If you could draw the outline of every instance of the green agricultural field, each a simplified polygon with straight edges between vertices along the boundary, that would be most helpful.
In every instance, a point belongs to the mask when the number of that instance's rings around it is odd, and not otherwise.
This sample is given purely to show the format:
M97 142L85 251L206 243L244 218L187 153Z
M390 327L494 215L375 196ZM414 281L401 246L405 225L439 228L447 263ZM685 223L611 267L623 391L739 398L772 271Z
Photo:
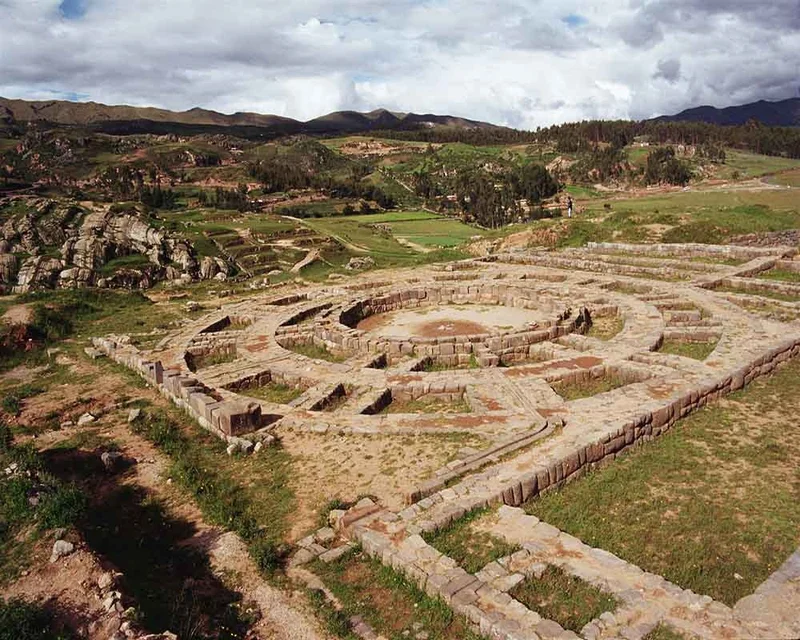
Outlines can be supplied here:
M800 160L786 158L774 156L767 156L727 149L726 154L726 163L720 170L718 176L727 179L732 179L736 171L741 178L752 178L800 168Z
M739 234L785 230L800 227L800 198L790 190L734 191L701 191L689 190L642 198L601 200L588 203L575 220L570 222L570 233L562 243L567 246L576 246L591 240L601 241L615 238L623 241L660 240L668 242L694 242L719 243ZM657 231L649 230L647 225L658 225ZM654 238L652 232L661 234Z
M776 175L770 176L767 180L768 183L782 186L787 186L796 188L800 188L800 168L789 170Z
M427 247L456 247L475 235L481 235L481 231L452 219L427 212L389 212L378 214L307 219L304 223L318 233L332 237L356 255L368 252L380 266L399 266L417 263L430 254L423 254L400 243L397 238L406 238L411 242Z

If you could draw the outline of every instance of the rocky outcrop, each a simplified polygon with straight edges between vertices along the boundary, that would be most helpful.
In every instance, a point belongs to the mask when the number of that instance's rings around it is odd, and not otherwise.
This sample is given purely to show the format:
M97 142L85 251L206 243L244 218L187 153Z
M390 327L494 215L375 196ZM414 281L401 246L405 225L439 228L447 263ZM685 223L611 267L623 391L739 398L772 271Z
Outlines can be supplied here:
M40 256L34 256L25 260L17 276L16 283L12 289L14 293L24 293L36 288L53 288L58 284L60 272L64 269L65 265L62 260Z
M0 253L0 293L6 293L9 291L16 279L17 267L17 259L15 255L8 253Z
M134 209L119 213L111 207L89 212L73 203L60 203L52 200L27 198L5 201L6 210L18 208L23 212L9 218L0 228L0 293L11 290L21 293L40 288L79 288L93 286L139 289L147 288L162 280L183 280L224 278L231 274L229 265L219 258L205 257L200 264L190 243L153 226ZM133 266L121 263L116 270L109 263L114 260L137 254L146 257L148 264ZM19 254L28 254L19 266ZM52 257L59 250L61 259Z
M202 259L200 263L199 276L200 280L208 280L216 278L223 273L226 277L231 274L228 264L221 259L207 256Z

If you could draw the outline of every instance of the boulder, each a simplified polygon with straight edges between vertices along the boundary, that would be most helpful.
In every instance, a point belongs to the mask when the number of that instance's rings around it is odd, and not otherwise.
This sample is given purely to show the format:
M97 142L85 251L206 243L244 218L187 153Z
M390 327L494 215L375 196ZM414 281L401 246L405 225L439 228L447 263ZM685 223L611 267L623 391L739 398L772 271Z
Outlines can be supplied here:
M60 558L65 557L73 553L75 549L73 544L64 540L57 540L53 546L50 560L51 564L57 562Z
M109 473L114 473L120 468L124 460L124 457L122 453L117 451L105 452L101 454L101 460L105 469Z
M349 261L345 268L349 270L362 270L374 267L375 263L374 259L368 256L363 257L352 257Z

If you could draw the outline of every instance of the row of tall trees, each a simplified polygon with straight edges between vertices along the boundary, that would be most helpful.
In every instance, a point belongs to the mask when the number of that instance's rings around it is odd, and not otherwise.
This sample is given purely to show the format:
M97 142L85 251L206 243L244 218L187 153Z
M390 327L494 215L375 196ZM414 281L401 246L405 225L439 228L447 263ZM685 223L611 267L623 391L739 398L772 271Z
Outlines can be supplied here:
M718 147L731 147L767 155L782 155L793 158L800 158L800 127L768 127L754 120L739 126L724 126L699 122L677 122L654 120L634 122L622 120L612 121L592 120L540 128L533 131L521 131L503 128L460 129L453 127L441 127L416 130L371 132L371 134L394 139L424 141L432 143L460 142L477 145L534 143L553 143L559 152L568 153L587 151L602 144L621 148L640 137L645 137L655 145L712 145Z

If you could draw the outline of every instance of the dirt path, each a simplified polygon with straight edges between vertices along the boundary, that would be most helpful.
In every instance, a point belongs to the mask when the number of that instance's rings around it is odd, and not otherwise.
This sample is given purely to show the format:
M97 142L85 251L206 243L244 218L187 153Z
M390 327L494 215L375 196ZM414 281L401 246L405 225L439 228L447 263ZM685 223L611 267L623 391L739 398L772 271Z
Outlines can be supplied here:
M91 411L100 416L97 421L83 427L75 427L43 433L33 441L40 450L52 449L62 442L90 438L113 443L129 459L135 462L127 472L119 477L119 484L142 489L159 500L168 516L191 523L194 529L192 535L180 543L207 554L215 575L242 596L243 602L257 605L261 618L252 628L249 637L267 640L329 640L329 636L322 631L301 591L287 592L270 585L261 577L242 540L235 534L207 524L196 504L174 485L168 477L170 460L148 441L132 432L127 422L127 408L115 406L123 389L130 391L124 379L116 374L102 373L92 363L82 360L73 365L76 376L93 373L92 378L103 383L84 383L62 386L31 399L23 414L27 423L33 423L46 411L69 409L74 396L91 396ZM42 594L56 595L48 588L31 591L21 579L15 591L35 597ZM165 400L150 390L137 390L136 396L144 398L157 406L163 406Z
M31 320L33 313L33 309L28 305L20 304L22 305L15 305L9 308L2 317L2 322L8 324L14 325L21 324L26 324Z

